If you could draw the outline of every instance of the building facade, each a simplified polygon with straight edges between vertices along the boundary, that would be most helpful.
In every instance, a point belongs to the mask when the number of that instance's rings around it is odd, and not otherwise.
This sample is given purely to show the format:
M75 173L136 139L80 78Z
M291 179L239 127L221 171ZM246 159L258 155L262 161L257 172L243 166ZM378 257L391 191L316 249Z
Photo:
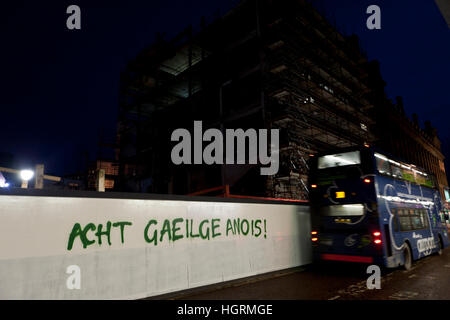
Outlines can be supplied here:
M186 194L222 185L229 185L232 193L280 198L307 199L308 158L315 153L336 151L341 148L372 143L395 150L390 143L392 137L382 131L385 111L394 116L398 109L385 98L383 81L379 73L379 67L375 61L370 61L362 54L356 36L344 37L305 0L289 1L249 0L242 3L224 16L208 24L203 20L199 31L189 27L168 42L161 38L131 61L121 76L118 129L119 161L119 179L115 189L125 191ZM272 176L260 176L259 165L175 165L171 162L171 133L178 128L192 129L194 120L203 120L203 128L234 129L264 128L280 130L280 165L278 173ZM413 141L443 160L438 144L430 143L434 139L411 127L407 119L405 125L394 127Z
M397 99L397 105L392 105L386 104L384 108L378 108L378 117L380 125L375 128L378 137L376 144L382 149L424 169L435 176L436 180L436 184L440 191L442 198L446 199L444 190L448 188L448 183L444 163L444 156L441 151L441 143L438 137L436 128L434 129L429 121L425 121L423 128L420 126L418 116L414 113L411 119L406 117L401 99Z

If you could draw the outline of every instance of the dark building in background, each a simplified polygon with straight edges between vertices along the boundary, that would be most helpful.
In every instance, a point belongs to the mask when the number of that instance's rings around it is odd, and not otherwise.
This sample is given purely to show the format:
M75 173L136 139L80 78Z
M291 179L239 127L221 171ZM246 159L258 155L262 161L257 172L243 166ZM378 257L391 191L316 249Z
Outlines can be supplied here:
M5 152L0 152L0 167L11 168L15 166L14 156L12 154ZM0 169L0 188L8 186L12 185L11 184L11 182L15 177L17 181L16 175L14 175L10 173L4 172L2 173Z
M376 61L372 61L369 66L369 84L372 89L371 94L371 100L375 102L374 114L375 124L370 130L377 136L373 143L383 150L403 159L405 161L416 165L431 173L436 177L436 181L442 196L445 200L444 189L448 189L448 182L445 170L444 161L444 156L441 151L441 143L437 134L437 130L433 128L430 121L425 121L423 128L419 122L418 114L413 114L411 120L406 116L402 98L397 96L395 104L387 98L384 89L386 84L382 78L380 72L379 63Z
M449 28L450 28L450 2L447 0L435 0L435 1L439 8L441 12L441 13L446 21Z
M106 191L110 191L115 188L115 184L119 174L119 165L116 161L108 160L96 160L89 165L88 172L88 190L96 190L97 188L98 170L104 170L105 176L105 181L104 186Z
M434 175L442 197L445 199L444 190L448 188L448 182L445 170L444 161L444 156L441 151L441 143L438 137L436 129L432 127L430 121L425 121L423 129L421 128L417 115L414 113L412 119L406 118L402 101L398 96L396 105L387 103L377 108L378 114L378 126L375 128L377 133L378 139L376 143L380 148L400 157L406 161L423 168L428 172Z
M118 151L117 145L114 137L106 137L101 130L99 135L96 158L94 161L89 161L88 153L85 153L86 169L84 180L88 190L97 190L99 171L103 170L105 175L104 178L104 185L105 191L112 191L117 188L117 182L119 174Z
M367 60L360 50L357 37L344 37L305 0L294 1L247 0L221 18L209 24L203 21L200 31L189 27L168 42L161 38L129 64L127 70L122 74L118 125L119 167L119 179L115 189L126 191L184 194L223 185L230 185L231 193L282 198L307 199L308 156L319 152L331 152L347 147L373 143L429 170L436 169L432 161L443 160L437 137L430 124L424 132L411 124L399 110L398 106L387 100L378 64ZM260 176L259 165L201 165L177 166L171 163L171 133L178 128L192 129L194 120L203 120L203 129L261 128L280 129L280 169L275 176ZM409 151L397 152L396 144L406 136L418 149L434 155L427 168L425 159L410 157ZM395 133L391 135L386 127L387 122ZM442 178L442 186L448 183Z
M6 167L11 168L15 166L15 159L13 155L9 153L5 152L0 152L0 166L2 167Z

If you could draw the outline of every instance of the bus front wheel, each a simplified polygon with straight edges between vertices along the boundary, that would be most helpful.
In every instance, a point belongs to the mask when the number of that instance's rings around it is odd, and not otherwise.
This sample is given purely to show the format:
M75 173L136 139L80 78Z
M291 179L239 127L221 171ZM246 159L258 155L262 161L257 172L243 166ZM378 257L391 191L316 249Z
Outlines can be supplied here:
M405 242L405 247L403 250L404 264L403 266L405 270L410 270L412 266L412 256L410 246L406 243Z

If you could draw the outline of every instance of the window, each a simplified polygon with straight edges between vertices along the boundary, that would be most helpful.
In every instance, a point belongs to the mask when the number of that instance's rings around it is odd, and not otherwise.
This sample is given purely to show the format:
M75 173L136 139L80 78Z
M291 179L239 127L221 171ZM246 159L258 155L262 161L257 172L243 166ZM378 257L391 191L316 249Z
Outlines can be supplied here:
M414 210L409 210L411 220L411 224L413 229L423 229L424 227L424 223L423 216L418 211Z
M427 228L429 227L428 212L427 210L421 210L421 218L423 222L423 228Z
M392 175L390 163L386 160L388 159L384 159L377 157L376 158L377 170L378 170L380 174L391 175Z
M402 179L405 180L412 182L416 182L414 172L410 169L412 168L406 168L402 166L401 170L402 174Z
M375 154L378 173L386 175L391 176L395 178L419 184L425 186L433 188L435 184L432 176L425 173L416 169L415 165L409 165L389 159L383 155L376 153Z
M408 209L400 209L396 212L398 213L398 218L400 229L400 231L409 231L413 229L412 226L410 218L408 213Z
M364 206L361 204L347 204L345 205L334 205L322 207L321 206L320 211L321 215L326 216L362 216L364 213Z
M361 163L360 155L360 151L352 151L354 152L350 152L338 154L328 155L321 157L319 157L318 162L318 169L323 169L328 168L345 166L359 164Z
M396 214L393 218L393 230L397 232L399 231L399 229L398 218ZM395 213L395 209L391 210Z
M418 184L429 187L433 188L434 186L434 184L432 176L421 173L416 172L415 178L417 183Z
M392 171L392 175L393 177L401 179L403 175L402 176L402 171L400 167L396 165L392 164L394 165L391 165Z
M417 184L424 185L426 184L426 177L422 175L418 174L417 174L415 178L415 179L417 183Z
M398 219L398 225L394 216L394 230L399 231L409 231L425 229L429 227L427 210L423 209L399 208L393 210Z
M434 181L432 177L433 176L427 176L425 179L424 183L422 183L422 185L432 188L435 186Z

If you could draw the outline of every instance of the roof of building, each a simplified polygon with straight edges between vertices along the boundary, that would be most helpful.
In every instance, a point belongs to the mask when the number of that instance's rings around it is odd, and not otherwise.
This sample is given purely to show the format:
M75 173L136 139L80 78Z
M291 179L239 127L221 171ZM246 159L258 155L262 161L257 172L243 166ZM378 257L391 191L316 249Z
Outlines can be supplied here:
M447 23L449 28L450 28L450 2L447 0L435 0L441 12Z

